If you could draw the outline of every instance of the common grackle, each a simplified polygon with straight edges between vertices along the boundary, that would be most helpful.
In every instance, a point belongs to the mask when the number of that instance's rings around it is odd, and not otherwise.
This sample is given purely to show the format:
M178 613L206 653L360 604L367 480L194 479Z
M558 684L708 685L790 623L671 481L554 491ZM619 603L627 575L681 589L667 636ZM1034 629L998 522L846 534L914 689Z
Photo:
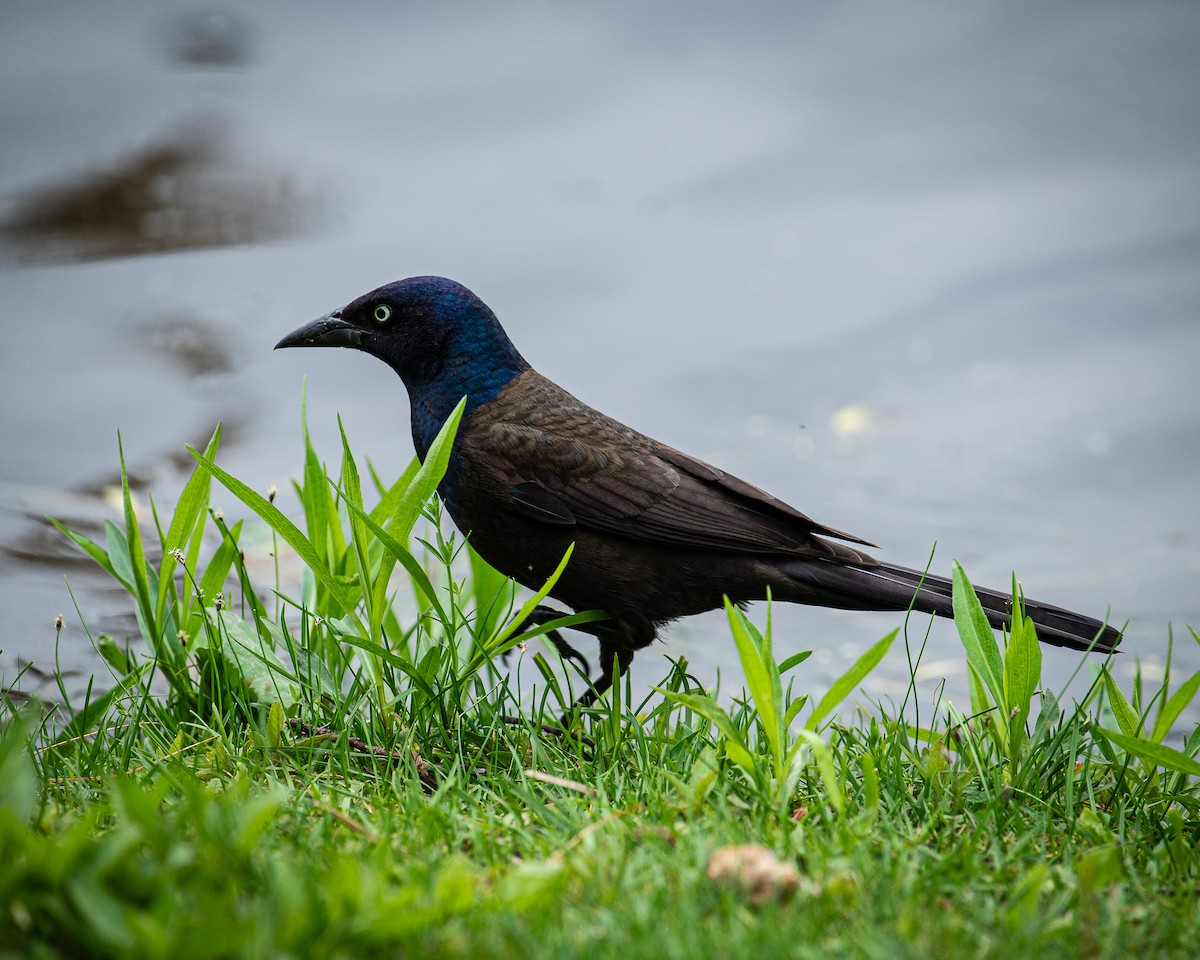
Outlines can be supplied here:
M819 523L754 486L642 434L588 406L531 368L509 339L493 312L465 286L441 277L415 277L382 286L284 337L276 347L350 346L383 360L399 374L409 392L414 445L422 459L451 411L465 395L467 404L439 493L451 517L479 554L498 570L529 587L541 587L573 542L575 551L550 595L575 610L599 609L609 618L580 626L600 640L602 676L580 700L586 704L604 692L664 623L722 606L724 595L739 603L766 597L844 609L918 611L952 617L951 582L916 570L878 561L860 549L874 544ZM1098 620L1026 599L1024 607L1044 642L1075 649L1109 652L1120 642L1120 632ZM1010 600L1003 592L976 590L993 627L1007 623ZM533 617L543 623L560 613L540 607ZM558 636L553 638L563 653L575 654Z

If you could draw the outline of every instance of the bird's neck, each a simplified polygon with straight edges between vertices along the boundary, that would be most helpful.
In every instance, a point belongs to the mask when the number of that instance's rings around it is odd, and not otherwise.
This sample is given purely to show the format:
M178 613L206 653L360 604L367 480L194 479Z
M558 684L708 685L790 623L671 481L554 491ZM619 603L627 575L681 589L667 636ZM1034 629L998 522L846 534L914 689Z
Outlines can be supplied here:
M459 352L454 353L429 375L411 378L407 384L410 397L413 440L419 457L423 460L447 419L463 397L468 398L463 416L469 416L475 409L497 397L513 379L530 366L513 347L510 352L499 358L492 357L488 363L480 363L478 357Z

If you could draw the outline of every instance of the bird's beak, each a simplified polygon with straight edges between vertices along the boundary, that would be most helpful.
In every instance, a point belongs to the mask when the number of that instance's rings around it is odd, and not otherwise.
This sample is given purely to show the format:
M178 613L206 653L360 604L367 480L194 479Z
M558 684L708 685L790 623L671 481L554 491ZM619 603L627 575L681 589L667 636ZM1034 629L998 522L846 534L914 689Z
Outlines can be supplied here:
M275 349L294 347L361 347L366 337L366 332L341 318L340 313L336 311L319 318L285 336L275 345Z

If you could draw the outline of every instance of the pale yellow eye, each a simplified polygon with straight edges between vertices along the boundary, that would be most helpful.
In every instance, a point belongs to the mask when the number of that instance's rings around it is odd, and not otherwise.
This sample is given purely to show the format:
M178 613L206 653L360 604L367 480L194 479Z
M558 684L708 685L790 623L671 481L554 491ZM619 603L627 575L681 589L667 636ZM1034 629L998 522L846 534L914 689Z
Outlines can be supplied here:
M377 304L373 311L373 317L378 324L385 324L390 320L392 313L391 307L385 304Z

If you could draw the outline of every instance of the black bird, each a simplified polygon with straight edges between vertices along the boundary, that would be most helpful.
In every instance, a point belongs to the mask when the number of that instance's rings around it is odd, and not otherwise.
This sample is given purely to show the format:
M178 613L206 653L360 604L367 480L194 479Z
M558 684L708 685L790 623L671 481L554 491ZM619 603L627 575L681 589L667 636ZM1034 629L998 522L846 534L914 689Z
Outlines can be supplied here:
M415 277L382 286L284 337L276 347L350 346L383 360L399 374L409 393L414 445L422 460L447 417L465 395L467 403L439 494L454 521L480 555L498 570L530 588L540 588L573 542L575 551L550 596L577 611L599 609L609 617L579 627L600 639L602 676L581 702L600 696L628 667L636 651L652 642L663 623L722 606L724 595L739 603L766 597L844 609L923 612L952 617L951 582L916 570L878 561L860 549L873 544L819 523L762 490L601 414L534 370L519 353L488 306L463 285L441 277ZM1080 650L1113 651L1120 632L1095 619L1029 599L1024 606L1043 642ZM979 588L979 597L993 627L1007 624L1010 601L1004 593ZM540 607L535 616L541 623L562 614ZM553 637L561 652L575 654L560 638Z

